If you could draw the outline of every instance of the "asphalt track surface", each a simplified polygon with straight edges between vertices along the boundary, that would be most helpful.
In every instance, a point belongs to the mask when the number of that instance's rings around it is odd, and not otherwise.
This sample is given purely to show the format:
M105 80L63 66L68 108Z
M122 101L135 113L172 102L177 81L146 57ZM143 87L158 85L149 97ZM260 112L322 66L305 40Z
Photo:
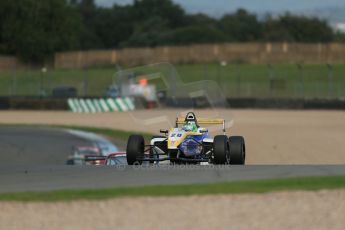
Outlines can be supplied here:
M33 165L64 165L68 156L72 151L73 146L88 146L93 144L88 140L71 134L63 130L51 128L31 127L0 126L0 166L17 165L22 165L26 166Z
M19 127L0 127L0 192L39 191L44 191L68 189L88 189L135 186L170 184L212 183L216 182L275 178L321 175L319 176L345 175L345 167L341 165L258 165L236 166L172 166L168 165L136 166L113 167L99 166L68 166L64 164L74 145L91 145L90 141L58 129Z
M308 166L304 165L296 166L287 165L275 166L270 165L268 166L261 165L257 166L250 165L246 166L228 166L224 167L220 166L189 166L172 167L168 165L162 165L158 167L152 166L114 168L115 167L69 166L54 166L22 167L0 167L0 192L37 191L45 191L67 189L95 189L100 188L123 187L153 185L185 184L200 183L211 183L229 181L264 179L305 176L324 176L345 175L345 166Z

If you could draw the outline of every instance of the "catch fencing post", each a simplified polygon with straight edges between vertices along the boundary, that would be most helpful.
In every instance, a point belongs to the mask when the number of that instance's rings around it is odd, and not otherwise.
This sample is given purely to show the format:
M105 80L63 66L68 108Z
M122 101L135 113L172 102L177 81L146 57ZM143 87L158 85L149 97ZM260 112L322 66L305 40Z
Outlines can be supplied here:
M222 90L226 90L227 92L226 88L227 90L227 85L225 86L222 85L223 79L223 74L224 76L223 72L227 65L227 62L225 61L220 61L218 64L218 83L220 86ZM227 79L226 78L224 83L226 83Z
M208 79L208 64L204 64L204 80Z
M240 97L241 93L241 78L239 65L241 65L237 63L235 66L236 66L236 70L237 82L237 96Z
M219 63L217 66L217 82L221 87L221 79L220 70L221 66Z
M13 69L12 79L11 90L11 95L9 96L16 96L17 94L17 76L16 71L16 67L14 64Z
M333 89L334 91L333 82L333 66L331 64L327 64L328 72L328 95L330 99L333 95Z
M42 67L41 71L40 88L40 95L41 97L45 97L46 96L46 92L44 91L46 91L44 81L44 76L47 71L47 68L46 67Z
M272 90L272 86L273 88L272 84L273 76L274 78L273 68L272 64L268 64L267 67L268 67L268 71L269 87L269 95L271 98L273 93Z
M298 70L299 70L300 84L300 89L301 89L300 93L303 99L305 97L305 93L304 90L305 92L304 81L304 73L302 64L297 64Z
M46 94L49 94L47 95L52 96L52 82L53 74L52 76L53 69L50 71L51 70L47 71L47 72L46 76L47 80L46 92L47 90Z
M85 97L86 96L88 95L88 72L87 67L84 66L84 75L83 73L84 77L83 88L84 92L83 92Z

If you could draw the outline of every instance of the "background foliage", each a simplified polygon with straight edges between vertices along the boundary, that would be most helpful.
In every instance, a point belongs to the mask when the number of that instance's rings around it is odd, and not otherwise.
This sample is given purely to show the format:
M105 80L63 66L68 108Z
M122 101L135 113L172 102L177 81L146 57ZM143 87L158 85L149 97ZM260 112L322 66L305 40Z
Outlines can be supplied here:
M263 20L259 20L258 16L243 9L223 15L220 19L216 19L204 14L188 14L178 5L169 0L135 0L132 5L121 6L116 4L110 8L105 8L95 5L94 0L0 0L0 53L16 55L26 62L39 63L49 60L55 52L79 49L83 50L98 49L168 45L183 45L195 43L232 42L269 41L306 42L345 42L344 34L334 32L327 22L320 19L293 15L287 13L279 17L267 17Z

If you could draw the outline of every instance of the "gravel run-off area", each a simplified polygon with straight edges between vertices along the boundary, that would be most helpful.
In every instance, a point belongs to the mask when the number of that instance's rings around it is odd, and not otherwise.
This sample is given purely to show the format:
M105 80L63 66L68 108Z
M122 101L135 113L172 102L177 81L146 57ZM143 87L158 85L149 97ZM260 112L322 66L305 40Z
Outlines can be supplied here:
M231 195L176 197L165 197L153 198L149 197L125 198L97 201L82 201L45 203L0 202L0 229L14 230L31 229L40 230L71 229L75 230L102 229L203 229L289 229L322 229L343 230L345 225L345 190L335 190L331 191L305 192L279 192L263 194L239 195Z
M247 155L246 164L345 164L345 111L325 111L309 110L305 111L289 110L233 110L229 109L225 110L195 110L197 117L218 117L226 119L231 127L227 131L228 135L241 135L245 137ZM183 110L171 109L164 110L141 110L125 113L81 114L62 111L4 111L0 112L0 122L8 124L52 124L99 127L125 130L134 132L137 131L147 132L158 134L160 129L168 128L173 126L176 116ZM220 130L212 134L222 134Z

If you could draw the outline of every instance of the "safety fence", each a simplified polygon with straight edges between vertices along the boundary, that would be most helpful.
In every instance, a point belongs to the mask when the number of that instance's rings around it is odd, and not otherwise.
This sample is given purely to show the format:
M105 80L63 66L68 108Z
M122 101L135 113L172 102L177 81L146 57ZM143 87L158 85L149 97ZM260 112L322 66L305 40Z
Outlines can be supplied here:
M223 61L231 63L269 64L290 64L294 63L307 64L345 64L345 44L339 43L221 43L215 44L200 44L184 46L171 46L135 48L130 48L106 50L73 51L55 53L54 62L47 65L56 69L77 69L88 68L98 66L113 66L117 64L128 66L140 65L161 62L169 62L174 64L189 63L209 63ZM0 55L0 71L35 69L35 67L21 62L14 56L8 56Z
M161 62L169 62L174 64L189 63L210 63L214 62L225 61L230 63L273 64L301 63L302 64L345 64L345 44L337 43L220 43L218 44L202 44L183 46L168 46L160 47L130 48L107 50L96 50L67 52L55 53L54 66L57 69L77 69L98 66L112 66L116 64L120 64L126 66L130 66Z
M74 98L70 98L67 100L70 111L77 113L94 113L117 112L123 112L135 110L135 104L133 98L127 97L123 97L125 98L109 98L103 99L105 98L94 99Z

